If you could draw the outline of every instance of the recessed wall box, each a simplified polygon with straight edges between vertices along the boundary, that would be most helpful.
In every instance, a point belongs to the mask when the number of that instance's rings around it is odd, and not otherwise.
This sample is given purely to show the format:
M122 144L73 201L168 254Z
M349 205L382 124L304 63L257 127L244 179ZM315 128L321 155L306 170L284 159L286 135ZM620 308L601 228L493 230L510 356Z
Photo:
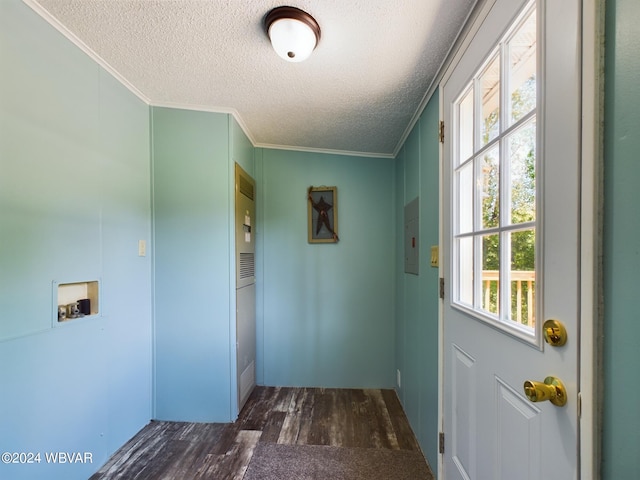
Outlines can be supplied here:
M89 316L94 316L99 314L99 281L89 281L66 283L53 282L54 318L54 325L72 320Z

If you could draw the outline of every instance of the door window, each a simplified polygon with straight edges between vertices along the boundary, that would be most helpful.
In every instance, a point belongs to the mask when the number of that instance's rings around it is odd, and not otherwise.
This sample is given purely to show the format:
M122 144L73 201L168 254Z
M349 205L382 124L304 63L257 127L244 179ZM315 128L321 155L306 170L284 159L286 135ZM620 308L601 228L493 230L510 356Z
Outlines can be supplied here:
M538 194L536 145L538 140L537 111L537 38L535 5L533 1L517 19L462 91L454 105L453 117L454 173L454 225L452 242L454 249L452 302L456 307L470 312L480 319L533 340L536 336L536 279L538 220L536 209Z

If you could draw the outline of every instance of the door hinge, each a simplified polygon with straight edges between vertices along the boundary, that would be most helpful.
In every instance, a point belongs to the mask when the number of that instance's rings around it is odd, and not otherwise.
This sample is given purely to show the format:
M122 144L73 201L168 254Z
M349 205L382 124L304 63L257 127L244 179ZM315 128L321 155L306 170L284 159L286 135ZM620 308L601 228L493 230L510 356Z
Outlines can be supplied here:
M445 452L445 436L444 432L439 432L439 452L440 454L444 454Z
M444 278L440 278L439 281L439 297L442 299L444 299L445 293L445 280Z
M439 124L439 141L440 143L444 143L444 138L445 126L444 121L440 121Z

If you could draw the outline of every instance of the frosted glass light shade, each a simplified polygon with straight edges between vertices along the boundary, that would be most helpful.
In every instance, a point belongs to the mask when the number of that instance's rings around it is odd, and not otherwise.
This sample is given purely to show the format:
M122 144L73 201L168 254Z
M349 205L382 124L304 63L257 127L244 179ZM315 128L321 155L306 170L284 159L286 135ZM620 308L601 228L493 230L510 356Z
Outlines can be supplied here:
M282 58L290 62L300 62L308 58L316 46L320 36L320 28L315 19L305 12L294 7L277 7L267 14L265 21L267 32L273 47L277 54Z
M274 49L279 56L288 61L295 62L299 62L306 59L310 56L316 45L316 38L315 34L309 26L297 20L289 19L281 19L274 22L269 29L269 35Z

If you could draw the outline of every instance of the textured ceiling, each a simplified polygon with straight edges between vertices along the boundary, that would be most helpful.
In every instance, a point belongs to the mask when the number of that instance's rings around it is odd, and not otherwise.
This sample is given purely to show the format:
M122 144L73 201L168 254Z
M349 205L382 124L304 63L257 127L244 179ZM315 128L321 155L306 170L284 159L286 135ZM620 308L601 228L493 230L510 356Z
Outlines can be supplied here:
M234 113L255 145L290 148L349 152L388 156L395 154L417 114L436 74L476 0L294 0L285 2L258 0L23 0L79 44L151 105L163 105ZM293 5L315 16L322 29L321 41L310 58L302 63L286 63L275 54L263 29L263 17L270 9L280 5Z

